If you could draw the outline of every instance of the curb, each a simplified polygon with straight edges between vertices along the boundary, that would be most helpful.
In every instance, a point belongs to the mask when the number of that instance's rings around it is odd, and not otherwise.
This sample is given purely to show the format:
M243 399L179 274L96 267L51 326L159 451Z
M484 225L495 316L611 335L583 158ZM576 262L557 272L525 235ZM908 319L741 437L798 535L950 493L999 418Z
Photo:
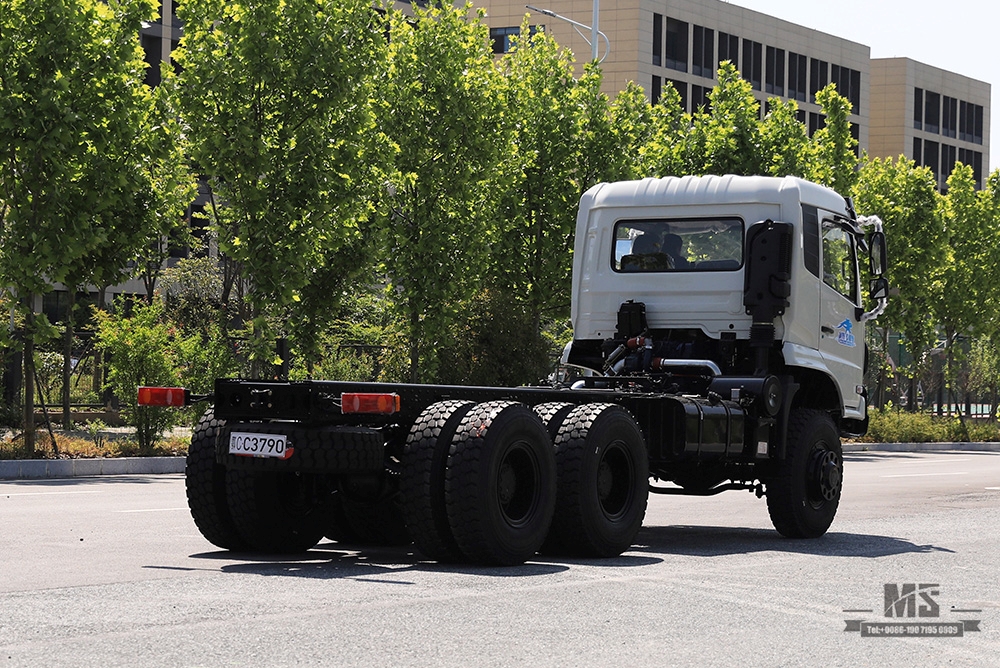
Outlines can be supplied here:
M135 475L172 474L184 472L186 457L141 457L35 460L0 460L0 480L43 479L116 475Z
M885 452L913 452L936 451L967 451L1000 452L1000 442L952 443L940 442L942 443L844 443L842 452L849 453L854 453L870 451Z

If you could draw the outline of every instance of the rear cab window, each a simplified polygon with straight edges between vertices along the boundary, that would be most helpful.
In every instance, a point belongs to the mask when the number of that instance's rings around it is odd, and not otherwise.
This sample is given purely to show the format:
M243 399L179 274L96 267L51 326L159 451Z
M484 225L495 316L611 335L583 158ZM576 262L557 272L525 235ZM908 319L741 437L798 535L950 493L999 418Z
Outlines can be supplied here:
M737 217L694 219L650 219L618 221L615 225L612 263L613 271L627 273L725 271L735 271L742 268L744 235L744 222Z

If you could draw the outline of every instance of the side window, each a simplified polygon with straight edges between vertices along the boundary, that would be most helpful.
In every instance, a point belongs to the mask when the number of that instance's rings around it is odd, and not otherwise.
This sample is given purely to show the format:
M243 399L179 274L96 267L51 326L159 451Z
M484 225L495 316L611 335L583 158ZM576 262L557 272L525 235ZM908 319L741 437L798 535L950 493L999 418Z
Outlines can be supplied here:
M826 219L822 223L822 243L823 279L825 283L856 304L858 303L857 286L857 266L854 241L850 234L832 220Z

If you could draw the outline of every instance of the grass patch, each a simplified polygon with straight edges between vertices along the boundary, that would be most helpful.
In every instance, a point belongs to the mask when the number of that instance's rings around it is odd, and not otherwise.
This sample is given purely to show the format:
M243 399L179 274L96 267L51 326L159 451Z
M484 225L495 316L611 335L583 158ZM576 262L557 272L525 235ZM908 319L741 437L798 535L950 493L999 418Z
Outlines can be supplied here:
M25 452L22 437L0 441L0 460L25 459L115 458L120 457L155 456L186 456L190 438L185 437L166 437L152 448L143 451L134 437L109 438L105 436L94 438L56 433L56 442L58 449L54 447L48 432L40 431L36 434L35 451L29 454Z

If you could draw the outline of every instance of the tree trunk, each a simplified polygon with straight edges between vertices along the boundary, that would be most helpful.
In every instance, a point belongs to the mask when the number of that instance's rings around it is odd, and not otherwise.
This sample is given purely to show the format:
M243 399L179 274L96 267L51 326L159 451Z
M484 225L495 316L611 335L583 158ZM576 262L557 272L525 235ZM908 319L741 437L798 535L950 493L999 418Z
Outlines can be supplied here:
M32 457L35 447L34 397L35 391L34 374L34 324L33 295L29 295L27 299L28 305L25 327L23 359L23 371L24 379L23 386L24 390L23 411L24 449L27 456Z
M93 392L99 397L103 394L103 351L95 344L94 349L92 388ZM97 306L98 310L104 311L106 306L106 286L102 286L98 292L98 301Z
M415 308L411 306L410 311L410 383L419 383L419 375L418 371L419 365L419 314Z
M63 428L67 431L72 429L70 396L72 372L72 347L74 335L74 311L76 295L76 289L73 287L68 290L68 308L64 338L63 361L62 414L63 422Z

